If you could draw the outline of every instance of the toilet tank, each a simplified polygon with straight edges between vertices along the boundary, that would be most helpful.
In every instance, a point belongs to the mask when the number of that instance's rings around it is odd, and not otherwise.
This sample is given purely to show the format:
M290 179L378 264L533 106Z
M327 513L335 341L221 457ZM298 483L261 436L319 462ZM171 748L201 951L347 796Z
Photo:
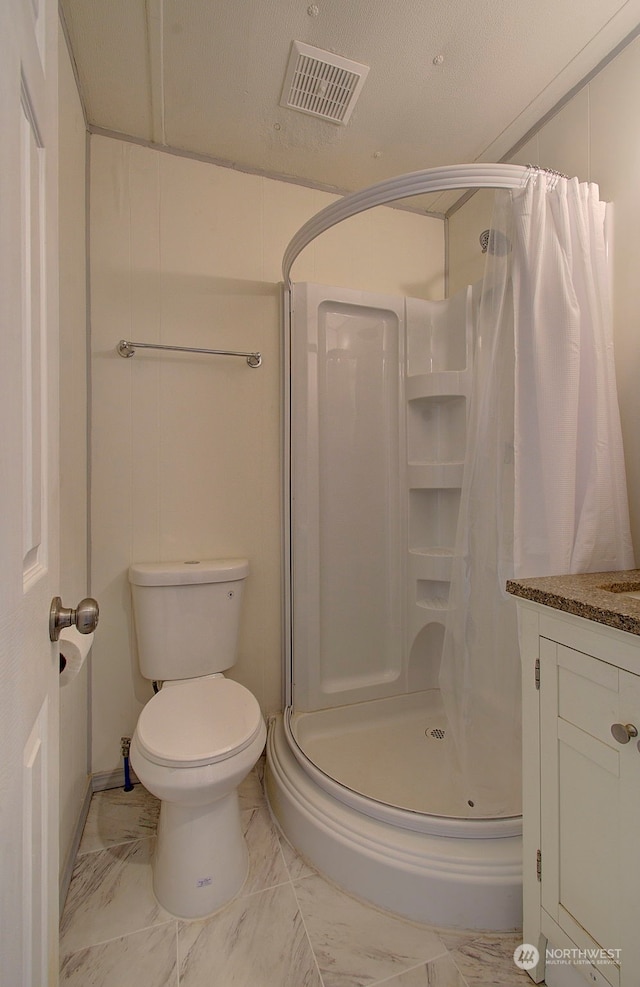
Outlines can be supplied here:
M248 570L247 559L227 559L133 564L129 570L140 671L144 678L163 681L195 677L223 671L235 663L244 580Z

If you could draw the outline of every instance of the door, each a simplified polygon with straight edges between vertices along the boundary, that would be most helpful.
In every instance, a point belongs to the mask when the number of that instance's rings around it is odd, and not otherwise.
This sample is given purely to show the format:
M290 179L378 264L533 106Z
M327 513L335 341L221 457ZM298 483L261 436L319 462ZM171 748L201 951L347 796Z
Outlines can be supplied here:
M0 461L2 492L0 519L0 859L0 981L14 987L57 984L58 868L58 648L48 640L48 610L58 585L57 450L57 5L50 0L1 0L0 7L0 332L2 347L0 363Z

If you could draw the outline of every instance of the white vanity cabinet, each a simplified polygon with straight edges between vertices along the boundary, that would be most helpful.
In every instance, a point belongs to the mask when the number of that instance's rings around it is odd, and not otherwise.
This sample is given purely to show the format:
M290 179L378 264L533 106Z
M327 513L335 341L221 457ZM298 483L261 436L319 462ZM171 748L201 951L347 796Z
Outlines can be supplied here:
M523 726L524 760L523 783L524 920L523 941L538 947L541 958L537 967L529 971L533 980L559 984L585 981L603 987L638 987L640 983L640 748L640 636L518 598L523 679ZM567 965L574 966L569 981Z

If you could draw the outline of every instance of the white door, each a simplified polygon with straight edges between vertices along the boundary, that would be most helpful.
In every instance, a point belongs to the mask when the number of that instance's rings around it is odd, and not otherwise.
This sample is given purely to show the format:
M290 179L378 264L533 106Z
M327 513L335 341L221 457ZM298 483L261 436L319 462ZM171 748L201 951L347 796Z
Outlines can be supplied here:
M58 885L58 648L48 640L49 603L58 590L57 350L57 5L51 0L1 0L0 5L0 457L0 953L0 981L8 987L51 987L57 983Z

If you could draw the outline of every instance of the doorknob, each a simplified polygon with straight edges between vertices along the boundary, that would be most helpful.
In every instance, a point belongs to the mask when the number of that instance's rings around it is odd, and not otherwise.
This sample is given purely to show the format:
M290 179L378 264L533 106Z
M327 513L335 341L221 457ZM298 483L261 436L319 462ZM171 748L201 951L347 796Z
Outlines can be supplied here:
M62 607L61 597L53 597L51 604L49 618L49 635L52 642L58 641L62 629L74 625L80 633L85 634L93 632L98 624L99 614L98 602L91 598L84 598L75 609Z

